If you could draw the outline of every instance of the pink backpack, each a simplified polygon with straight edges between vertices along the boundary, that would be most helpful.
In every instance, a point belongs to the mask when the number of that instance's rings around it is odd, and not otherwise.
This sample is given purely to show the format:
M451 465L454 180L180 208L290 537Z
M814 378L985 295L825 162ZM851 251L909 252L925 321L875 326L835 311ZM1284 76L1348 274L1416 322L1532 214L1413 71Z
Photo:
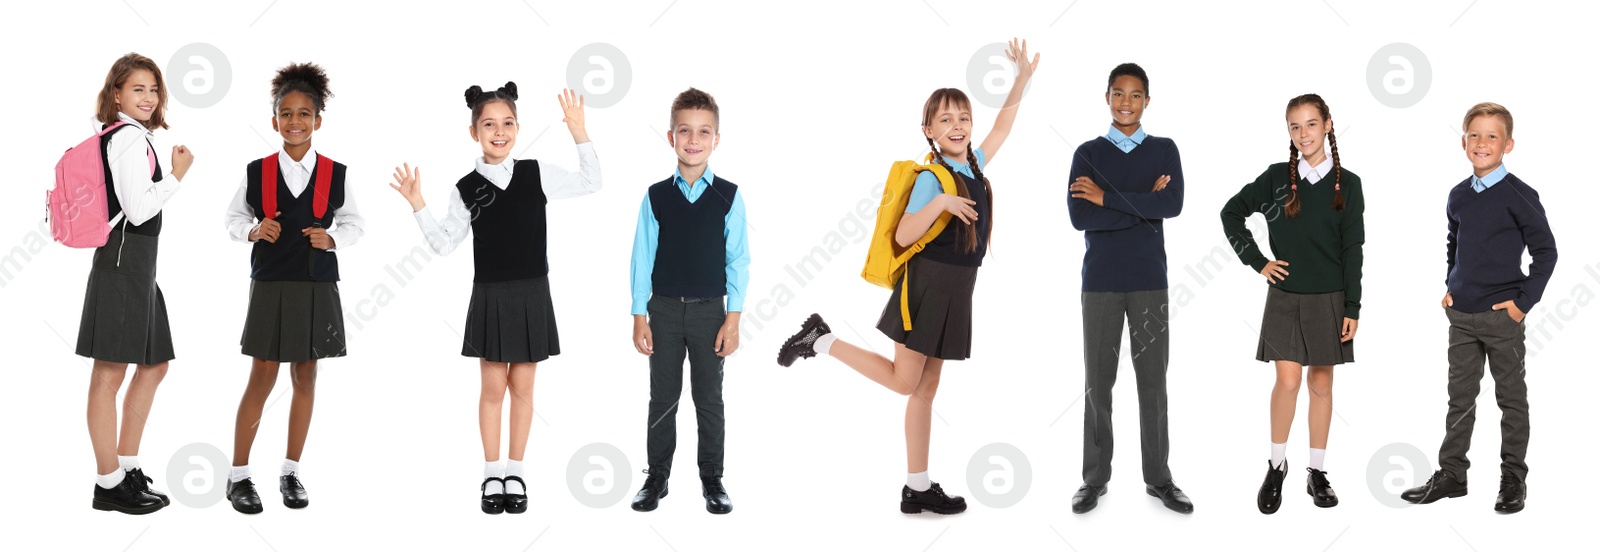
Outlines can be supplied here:
M108 207L105 159L101 146L101 138L128 124L119 120L64 153L55 168L56 174L55 184L47 193L47 211L53 239L69 247L78 248L97 248L105 245L112 227L125 215L119 212L115 220L108 220ZM152 172L156 162L153 150L146 148Z

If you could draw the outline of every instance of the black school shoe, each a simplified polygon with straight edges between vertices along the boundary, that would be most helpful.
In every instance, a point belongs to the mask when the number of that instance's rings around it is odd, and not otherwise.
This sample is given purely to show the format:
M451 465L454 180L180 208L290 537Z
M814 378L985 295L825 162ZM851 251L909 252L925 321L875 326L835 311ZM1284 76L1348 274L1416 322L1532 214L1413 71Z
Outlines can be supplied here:
M310 503L305 489L296 474L280 475L280 491L283 497L283 502L286 507L293 509L305 508Z
M1524 483L1514 475L1502 473L1500 490L1493 510L1499 513L1509 514L1522 511L1525 505L1526 487Z
M483 493L481 499L481 510L487 514L501 514L504 510L504 493L488 494L486 491L488 482L501 482L504 488L504 479L495 477L488 477L480 486L480 491Z
M130 478L134 480L134 484L144 493L157 497L161 502L164 507L170 505L170 500L168 496L153 489L150 485L154 480L150 477L145 475L141 468L133 468L135 469L125 471L125 478Z
M966 504L963 497L946 495L938 483L932 483L927 491L914 491L907 486L903 487L901 494L902 501L900 507L902 513L909 514L916 514L926 511L944 515L956 514L966 511Z
M123 481L110 489L106 489L95 483L92 506L95 510L106 511L116 511L128 514L137 515L147 514L161 509L165 506L160 499L143 491L133 478L125 476Z
M813 313L805 320L800 331L787 339L780 349L777 360L782 367L790 367L798 358L811 358L817 355L813 345L817 339L824 335L831 333L831 329L822 319L819 314Z
M1314 505L1320 508L1330 508L1338 505L1338 498L1327 478L1327 472L1308 467L1308 473L1306 487L1306 491L1313 499Z
M527 486L524 480L519 476L507 476L502 480L506 489L503 499L503 507L505 512L511 514L520 514L526 512L528 503L526 494ZM521 487L523 493L511 493L509 485L510 481L516 481Z
M655 510L659 504L659 500L668 495L668 488L666 476L652 473L648 470L644 470L648 475L642 487L632 501L631 508L636 511L646 512Z
M1106 494L1107 490L1107 486L1092 486L1084 483L1075 493L1071 499L1072 512L1076 514L1084 514L1094 509L1097 505L1098 498Z
M263 511L263 505L251 479L247 478L237 482L228 482L226 489L226 495L232 506L236 511L246 514L257 514Z
M1161 485L1146 485L1147 494L1161 500L1163 506L1170 510L1183 514L1192 514L1194 508L1191 501L1184 492L1171 481L1169 481Z
M1416 504L1429 504L1444 498L1450 498L1466 496L1468 490L1466 481L1457 479L1451 474L1442 470L1436 470L1424 484L1402 492L1401 499Z
M726 514L731 512L733 508L731 501L719 475L714 477L702 477L703 498L705 498L707 511L713 514Z
M1262 514L1274 514L1281 505L1283 481L1287 473L1287 465L1286 460L1280 468L1274 468L1269 460L1269 468L1264 481L1258 492L1258 508Z

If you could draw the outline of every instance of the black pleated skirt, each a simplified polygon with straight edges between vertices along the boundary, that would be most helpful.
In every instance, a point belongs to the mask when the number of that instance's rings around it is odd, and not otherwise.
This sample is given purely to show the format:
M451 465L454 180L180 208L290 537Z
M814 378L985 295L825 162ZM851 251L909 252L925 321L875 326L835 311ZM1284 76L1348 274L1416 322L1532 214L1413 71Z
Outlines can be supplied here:
M346 341L340 296L336 282L287 281L252 281L249 304L241 344L241 353L257 359L282 362L300 362L347 355Z
M170 327L163 294L155 280L159 238L113 230L106 245L95 249L80 322L76 354L97 360L117 363L158 364L175 359Z
M963 360L970 357L972 334L972 299L978 267L952 265L915 256L909 262L901 283L897 283L876 327L887 336L910 349L931 357L949 360ZM909 310L913 328L909 332L904 329L901 307L902 283L909 276Z
M1328 366L1354 362L1354 341L1340 342L1345 309L1345 295L1343 291L1317 294L1296 294L1272 287L1267 297L1256 359L1262 361L1286 360L1309 366Z
M548 277L501 282L476 282L473 286L464 332L463 355L500 363L521 363L540 362L559 354L559 341Z

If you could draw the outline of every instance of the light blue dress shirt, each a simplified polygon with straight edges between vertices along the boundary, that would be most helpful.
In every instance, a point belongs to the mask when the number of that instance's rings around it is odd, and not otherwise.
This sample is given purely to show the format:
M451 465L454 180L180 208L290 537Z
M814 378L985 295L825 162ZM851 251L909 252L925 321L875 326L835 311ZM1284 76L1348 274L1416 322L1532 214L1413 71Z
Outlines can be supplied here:
M925 171L919 174L910 195L905 213L912 214L917 212L931 202L934 198L943 193L943 188L935 174ZM964 174L969 177L976 178L969 164L964 162L959 163L946 156L945 161L956 173ZM981 148L974 148L974 153L980 168L986 167L986 156Z
M1144 141L1147 135L1143 129L1142 125L1130 136L1124 134L1112 125L1105 138L1125 153L1129 153Z
M742 312L749 278L750 257L748 244L746 210L741 193L735 193L729 212L725 217L726 306L727 312ZM659 239L659 222L655 219L648 192L646 193L638 217L631 265L632 315L646 315L648 302L652 293L652 276ZM675 168L673 181L689 202L693 203L709 188L715 177L708 166L703 174L691 186Z
M1488 175L1482 178L1478 177L1474 174L1471 180L1471 185L1474 191L1481 193L1501 181L1508 173L1506 166L1502 163Z

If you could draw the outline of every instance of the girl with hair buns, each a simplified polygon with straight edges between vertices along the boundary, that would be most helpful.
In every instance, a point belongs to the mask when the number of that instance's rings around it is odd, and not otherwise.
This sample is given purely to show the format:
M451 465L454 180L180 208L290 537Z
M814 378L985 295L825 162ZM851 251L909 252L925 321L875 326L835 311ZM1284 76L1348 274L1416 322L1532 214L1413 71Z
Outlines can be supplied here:
M310 502L299 476L299 464L311 421L318 359L346 356L337 251L352 246L363 236L365 223L358 210L352 187L346 187L347 166L333 161L313 149L312 136L320 127L326 103L332 96L327 74L313 63L295 63L279 69L271 84L272 126L284 140L279 151L250 163L225 216L225 226L234 241L252 243L250 296L241 344L242 353L252 358L251 372L237 412L233 460L226 492L234 510L252 515L264 509L250 476L249 455L268 398L276 382L281 363L290 363L293 392L289 415L288 446L279 481L284 506L303 509Z
M1258 510L1269 515L1280 507L1283 482L1288 472L1285 453L1304 367L1310 367L1304 378L1308 385L1308 419L1310 442L1306 489L1316 507L1327 508L1339 504L1323 465L1331 422L1333 366L1353 362L1360 306L1364 235L1362 179L1341 165L1329 106L1319 95L1307 94L1291 99L1286 109L1290 161L1272 165L1228 201L1220 213L1224 231L1239 259L1266 278L1269 287L1258 344L1257 360L1276 363L1276 383L1271 393L1270 409L1272 452L1266 477L1258 493ZM1263 255L1245 222L1254 212L1265 215L1274 261Z
M448 255L472 233L475 272L464 332L462 355L479 359L481 382L479 421L485 464L480 508L486 514L523 513L528 505L522 464L533 414L533 385L537 364L559 353L558 335L548 279L546 202L590 194L601 189L601 169L585 128L582 97L567 89L558 98L566 125L577 147L580 168L574 173L534 159L512 159L520 127L515 103L518 97L516 84L511 82L491 92L472 85L464 95L471 112L470 136L482 148L474 170L459 180L449 197L447 216L441 223L426 209L421 189L420 168L396 167L392 187L410 203L428 246L438 255ZM511 396L508 460L502 465L500 439L503 407L508 391Z

